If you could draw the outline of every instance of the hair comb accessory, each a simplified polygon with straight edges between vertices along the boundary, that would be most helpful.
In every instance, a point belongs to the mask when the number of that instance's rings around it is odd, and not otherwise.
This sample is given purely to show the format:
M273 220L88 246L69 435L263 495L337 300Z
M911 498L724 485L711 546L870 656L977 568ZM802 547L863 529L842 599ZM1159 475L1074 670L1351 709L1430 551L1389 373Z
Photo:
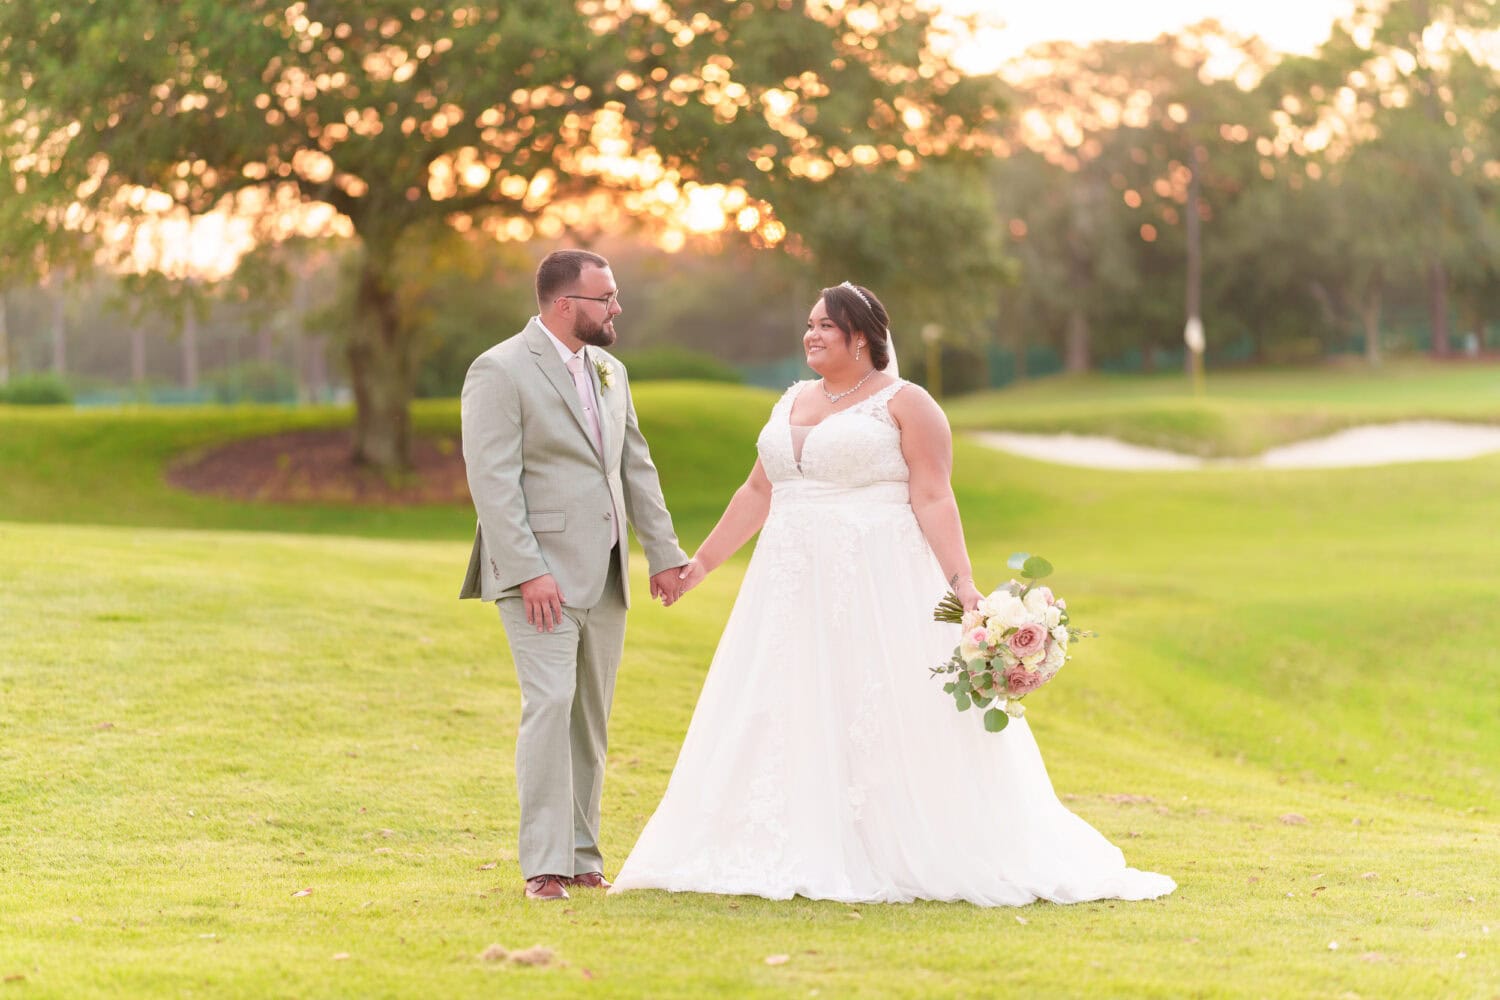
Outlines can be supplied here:
M846 287L855 292L866 305L869 308L873 309L873 305L860 289L847 280L842 282L840 287Z

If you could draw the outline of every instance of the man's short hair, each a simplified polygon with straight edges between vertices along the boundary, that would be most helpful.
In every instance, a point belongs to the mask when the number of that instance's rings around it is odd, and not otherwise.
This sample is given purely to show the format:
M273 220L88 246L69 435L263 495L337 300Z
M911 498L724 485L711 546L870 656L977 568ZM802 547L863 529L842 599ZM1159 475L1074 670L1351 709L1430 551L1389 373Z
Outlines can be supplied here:
M535 279L535 289L539 307L543 308L554 299L576 284L585 267L607 268L610 264L604 257L586 250L569 249L550 252L537 267Z

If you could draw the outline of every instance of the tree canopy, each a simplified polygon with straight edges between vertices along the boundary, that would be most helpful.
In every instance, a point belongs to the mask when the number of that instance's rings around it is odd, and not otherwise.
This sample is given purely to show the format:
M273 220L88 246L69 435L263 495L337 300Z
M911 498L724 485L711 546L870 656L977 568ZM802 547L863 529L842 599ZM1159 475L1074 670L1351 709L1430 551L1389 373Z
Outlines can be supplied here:
M927 164L961 160L982 148L997 108L991 83L964 77L931 50L929 15L913 3L641 0L508 0L504 3L413 6L410 0L182 1L99 0L52 6L0 2L0 129L10 191L0 236L6 242L30 226L84 233L102 246L129 247L132 228L169 214L223 211L256 221L259 238L276 239L319 228L355 236L363 247L346 352L357 403L356 457L383 468L400 468L410 457L408 417L419 339L399 293L398 250L447 229L512 239L559 238L645 219L686 218L693 228L739 230L761 245L778 245L829 208L817 195L837 174L909 175Z

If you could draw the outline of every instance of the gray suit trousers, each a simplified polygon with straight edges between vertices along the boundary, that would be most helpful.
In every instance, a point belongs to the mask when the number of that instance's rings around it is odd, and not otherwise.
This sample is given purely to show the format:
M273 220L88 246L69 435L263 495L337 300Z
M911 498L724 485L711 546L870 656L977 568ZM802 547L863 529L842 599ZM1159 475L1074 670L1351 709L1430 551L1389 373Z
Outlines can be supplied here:
M545 874L569 876L604 870L597 841L607 745L607 723L623 647L626 613L617 559L611 557L609 576L598 604L588 609L564 607L562 621L553 632L541 632L527 622L521 597L504 597L496 603L511 649L522 694L522 712L518 735L516 763L520 813L518 857L524 878Z

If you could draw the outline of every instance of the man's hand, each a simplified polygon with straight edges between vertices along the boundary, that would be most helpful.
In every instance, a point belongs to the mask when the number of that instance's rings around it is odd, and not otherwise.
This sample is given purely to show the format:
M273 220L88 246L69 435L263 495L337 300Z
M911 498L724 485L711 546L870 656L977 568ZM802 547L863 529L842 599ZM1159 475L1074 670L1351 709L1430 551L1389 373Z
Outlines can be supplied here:
M528 623L536 627L538 631L553 632L562 619L562 608L565 601L552 574L545 574L519 584Z
M679 570L684 567L673 567L651 576L650 583L651 596L656 599L660 599L664 606L671 606L680 596L681 591L678 578Z

